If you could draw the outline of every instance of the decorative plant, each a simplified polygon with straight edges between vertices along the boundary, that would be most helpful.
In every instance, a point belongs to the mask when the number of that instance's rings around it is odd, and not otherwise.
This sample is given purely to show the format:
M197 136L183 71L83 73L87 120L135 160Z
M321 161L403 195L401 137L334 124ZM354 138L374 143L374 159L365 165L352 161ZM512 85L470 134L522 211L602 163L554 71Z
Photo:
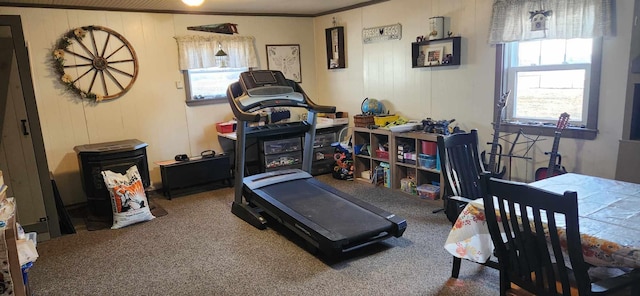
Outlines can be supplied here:
M65 64L65 56L68 51L67 48L72 44L74 39L80 42L86 35L86 31L81 28L75 28L65 33L56 43L52 52L53 66L55 71L59 78L61 83L65 86L67 90L78 95L83 99L88 99L97 102L103 101L104 97L89 91L86 91L78 87L75 83L74 77L67 73L65 73L64 62Z

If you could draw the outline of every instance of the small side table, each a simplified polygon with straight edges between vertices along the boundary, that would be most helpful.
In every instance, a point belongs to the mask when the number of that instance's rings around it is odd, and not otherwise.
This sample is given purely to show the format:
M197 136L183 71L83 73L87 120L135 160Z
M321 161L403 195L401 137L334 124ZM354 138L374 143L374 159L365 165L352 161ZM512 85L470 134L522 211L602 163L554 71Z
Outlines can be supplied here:
M173 194L179 191L183 193L187 192L191 193L211 189L214 184L221 181L225 186L232 186L231 177L230 159L228 155L217 155L212 157L202 157L200 156L192 157L187 161L179 161L171 160L155 162L160 168L162 180L163 194L170 200Z

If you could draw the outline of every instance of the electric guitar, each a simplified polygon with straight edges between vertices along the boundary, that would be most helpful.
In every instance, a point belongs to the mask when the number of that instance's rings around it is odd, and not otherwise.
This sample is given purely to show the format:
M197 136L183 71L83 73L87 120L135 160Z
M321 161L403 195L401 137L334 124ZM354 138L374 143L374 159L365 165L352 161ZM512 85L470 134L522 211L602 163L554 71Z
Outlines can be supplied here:
M499 137L500 124L502 116L501 117L502 112L506 105L509 96L511 91L509 90L501 96L499 101L496 105L496 117L493 124L494 131L493 138L492 142L486 144L491 144L491 150L489 158L489 162L483 161L485 169L491 173L491 177L500 178L501 180L504 176L506 171L506 166L503 166L500 172L500 167L502 150L502 146L498 143ZM485 150L481 154L481 158L485 159ZM496 157L498 159L496 162Z
M535 179L536 181L550 177L556 176L562 174L567 173L566 169L561 164L561 157L558 153L559 141L560 141L561 131L565 129L568 125L570 115L565 112L561 114L557 124L556 129L554 136L554 140L551 152L545 152L545 155L550 155L549 163L547 167L542 167L537 169L535 173Z

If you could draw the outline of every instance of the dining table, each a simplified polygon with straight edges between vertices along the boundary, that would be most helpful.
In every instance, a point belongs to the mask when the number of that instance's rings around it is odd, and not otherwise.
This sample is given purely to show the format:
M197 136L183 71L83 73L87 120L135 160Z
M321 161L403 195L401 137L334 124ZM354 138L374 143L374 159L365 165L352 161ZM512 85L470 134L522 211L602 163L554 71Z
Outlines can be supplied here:
M640 184L626 182L604 178L573 173L567 173L529 183L530 186L561 194L567 191L577 191L578 201L579 225L583 255L586 262L594 266L613 267L640 268ZM485 263L491 256L493 252L493 245L486 222L482 197L467 204L454 224L445 243L445 249L453 255L457 257L481 263Z

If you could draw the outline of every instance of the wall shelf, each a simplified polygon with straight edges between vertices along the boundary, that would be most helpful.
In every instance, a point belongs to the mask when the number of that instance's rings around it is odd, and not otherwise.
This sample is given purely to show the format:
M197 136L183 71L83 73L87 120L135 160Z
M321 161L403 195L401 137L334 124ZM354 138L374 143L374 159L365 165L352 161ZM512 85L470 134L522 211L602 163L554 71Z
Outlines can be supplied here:
M412 43L412 68L436 67L460 65L461 55L461 37L452 37L446 38Z

